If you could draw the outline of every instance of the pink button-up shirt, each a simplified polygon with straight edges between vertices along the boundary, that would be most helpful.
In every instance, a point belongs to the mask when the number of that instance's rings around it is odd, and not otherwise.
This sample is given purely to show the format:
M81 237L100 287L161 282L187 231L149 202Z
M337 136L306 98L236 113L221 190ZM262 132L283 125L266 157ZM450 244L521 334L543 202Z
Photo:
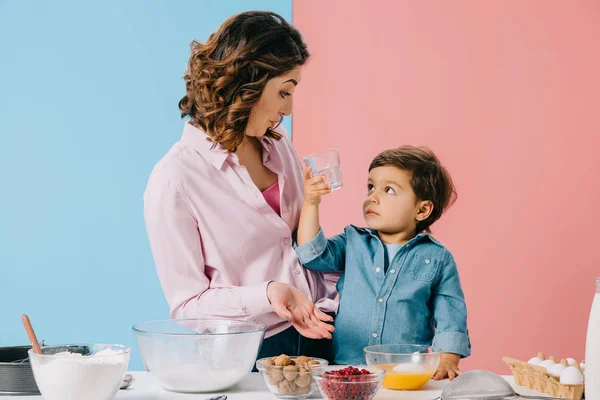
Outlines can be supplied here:
M245 167L241 166L235 154L229 154L218 146L213 149L204 132L186 122L181 140L173 146L152 171L144 197L144 211L149 239L159 278L173 318L221 317L258 320L268 326L266 338L288 328L290 324L273 313L266 295L266 287L269 281L288 283L299 289L325 311L335 311L338 303L330 299L335 295L335 281L338 277L307 270L300 265L292 245L292 232L297 229L303 197L303 177L302 166L289 137L282 127L277 129L284 137L278 141L265 137L261 139L264 165L277 174L281 196L280 201L281 217L274 212L252 180Z

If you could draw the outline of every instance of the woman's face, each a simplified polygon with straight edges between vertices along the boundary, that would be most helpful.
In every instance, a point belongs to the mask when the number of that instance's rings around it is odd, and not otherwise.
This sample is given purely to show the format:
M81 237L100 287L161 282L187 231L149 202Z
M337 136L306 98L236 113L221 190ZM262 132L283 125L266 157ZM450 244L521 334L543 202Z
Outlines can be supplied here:
M266 85L256 105L253 109L249 118L246 131L246 135L254 137L263 137L268 128L273 128L280 123L282 116L291 114L293 101L293 94L302 77L302 67L299 66L285 74L269 80Z

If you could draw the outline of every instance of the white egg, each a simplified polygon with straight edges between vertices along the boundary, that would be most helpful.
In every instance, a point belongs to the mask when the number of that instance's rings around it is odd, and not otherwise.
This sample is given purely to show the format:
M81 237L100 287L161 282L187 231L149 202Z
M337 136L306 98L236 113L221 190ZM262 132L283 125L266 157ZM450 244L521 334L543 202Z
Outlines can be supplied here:
M553 360L547 359L549 360L545 360L540 363L539 366L546 368L547 371L549 372L552 367L556 364Z
M582 373L577 368L573 366L569 366L563 370L560 376L560 383L568 385L575 385L582 384L584 379Z
M535 365L539 365L542 361L539 357L534 357L530 359L529 359L528 363L531 364Z
M576 360L572 358L568 358L566 359L567 361L569 366L575 364L576 362Z
M549 372L549 374L555 377L560 377L563 370L567 368L567 367L559 363L554 365L553 365L548 372Z

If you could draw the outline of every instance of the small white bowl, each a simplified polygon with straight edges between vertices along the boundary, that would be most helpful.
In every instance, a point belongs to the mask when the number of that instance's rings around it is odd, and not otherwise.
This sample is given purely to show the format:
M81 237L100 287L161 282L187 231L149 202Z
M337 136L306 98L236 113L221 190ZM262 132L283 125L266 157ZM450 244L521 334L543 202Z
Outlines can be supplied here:
M109 400L113 399L120 387L123 378L127 370L130 356L130 349L121 345L99 344L81 344L83 345L42 346L42 354L37 354L32 350L27 351L37 386L45 400Z

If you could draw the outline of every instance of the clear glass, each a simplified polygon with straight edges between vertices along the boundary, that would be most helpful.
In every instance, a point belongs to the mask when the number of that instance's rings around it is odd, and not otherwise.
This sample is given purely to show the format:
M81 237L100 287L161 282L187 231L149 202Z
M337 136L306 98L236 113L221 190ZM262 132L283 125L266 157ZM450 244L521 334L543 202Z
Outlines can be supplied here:
M600 278L596 278L596 288L589 316L586 338L585 363L585 398L591 400L600 399L600 310Z
M46 346L42 347L42 354L37 354L29 349L28 353L36 383L42 395L45 400L110 400L116 395L127 370L130 357L130 348L121 345L105 344L80 344L76 345L66 345Z
M423 345L401 344L396 344L392 345L375 345L364 348L364 352L367 365L371 366L375 366L384 370L386 374L382 384L385 388L395 390L418 390L427 384L437 369L441 358L442 350L435 347Z
M351 398L355 398L363 400L373 400L380 387L386 373L385 371L377 367L361 366L355 366L355 368L368 370L371 374L363 375L337 376L333 375L326 375L325 372L346 368L346 366L330 366L317 370L313 371L313 378L322 395L325 400L334 400Z
M297 371L293 369L286 371L286 367L265 364L265 360L270 360L270 358L263 358L256 361L256 365L258 370L261 374L268 388L276 397L284 399L302 399L310 397L316 389L315 384L310 372L306 371ZM319 371L324 367L328 365L328 361L320 358L312 358L312 360L318 361L319 364L311 367L311 371ZM295 360L298 357L290 357L291 360Z
M265 325L249 321L221 319L176 319L141 323L133 326L145 367L159 382L164 389L175 392L194 393L201 393L219 391L237 384L251 371L261 346L266 329Z
M312 168L311 176L325 176L325 182L331 186L331 190L334 191L340 189L343 184L341 168L338 149L334 148L307 155L304 159L306 166Z

